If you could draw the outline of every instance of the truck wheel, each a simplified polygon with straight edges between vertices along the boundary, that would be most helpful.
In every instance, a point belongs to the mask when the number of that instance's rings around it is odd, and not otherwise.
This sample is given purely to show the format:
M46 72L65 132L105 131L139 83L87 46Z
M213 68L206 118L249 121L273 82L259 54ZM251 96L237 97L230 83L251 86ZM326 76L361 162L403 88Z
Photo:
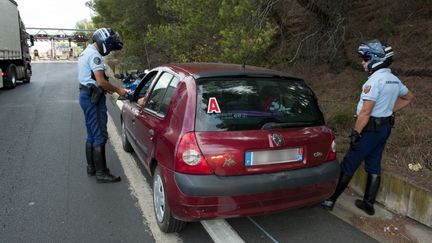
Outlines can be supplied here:
M23 83L29 83L31 79L31 68L27 68L26 70L25 68L25 76L23 80Z
M156 167L155 172L153 178L153 205L157 223L161 231L167 233L178 232L182 230L185 226L186 222L176 219L172 216L170 208L167 198L165 188L162 177L159 167Z
M14 88L16 87L16 70L15 65L12 64L8 66L7 71L8 87L13 89Z

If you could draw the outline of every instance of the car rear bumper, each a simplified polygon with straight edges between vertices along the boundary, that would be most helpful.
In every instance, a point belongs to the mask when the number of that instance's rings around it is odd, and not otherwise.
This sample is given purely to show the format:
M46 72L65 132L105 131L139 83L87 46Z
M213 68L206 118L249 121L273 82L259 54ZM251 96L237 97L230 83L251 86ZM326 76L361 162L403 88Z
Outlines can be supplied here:
M251 194L273 191L290 188L294 188L311 185L335 179L339 176L340 170L339 164L336 160L328 162L316 167L294 170L285 171L276 173L259 174L240 176L228 176L206 175L192 175L179 173L175 173L175 179L178 186L184 194L192 196L225 196Z
M176 179L174 183L172 180L166 180L169 192L168 199L173 213L176 218L187 221L215 218L225 218L263 214L293 208L297 208L317 204L330 196L334 191L340 171L339 163L336 161L331 161L315 167L274 173L239 176L228 176L224 177L213 175L189 175L178 173L168 170L164 170Z

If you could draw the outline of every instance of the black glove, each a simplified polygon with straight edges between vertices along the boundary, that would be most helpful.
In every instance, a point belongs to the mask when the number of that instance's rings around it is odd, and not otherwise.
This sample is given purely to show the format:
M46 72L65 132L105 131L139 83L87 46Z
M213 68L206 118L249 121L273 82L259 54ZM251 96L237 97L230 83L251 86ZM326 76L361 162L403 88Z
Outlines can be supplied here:
M359 146L359 142L361 137L361 134L357 132L357 131L353 129L350 136L349 135L350 139L350 145L352 150L357 150Z

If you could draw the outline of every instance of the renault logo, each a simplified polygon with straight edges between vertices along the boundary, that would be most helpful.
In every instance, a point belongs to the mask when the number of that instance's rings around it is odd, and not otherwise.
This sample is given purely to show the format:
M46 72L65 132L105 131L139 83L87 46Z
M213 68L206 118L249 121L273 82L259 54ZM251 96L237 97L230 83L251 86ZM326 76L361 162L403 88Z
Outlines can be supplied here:
M316 152L312 154L314 155L313 156L317 158L317 157L321 157L323 154L320 152Z
M275 145L277 146L281 146L283 141L283 137L279 134L272 134L272 139Z

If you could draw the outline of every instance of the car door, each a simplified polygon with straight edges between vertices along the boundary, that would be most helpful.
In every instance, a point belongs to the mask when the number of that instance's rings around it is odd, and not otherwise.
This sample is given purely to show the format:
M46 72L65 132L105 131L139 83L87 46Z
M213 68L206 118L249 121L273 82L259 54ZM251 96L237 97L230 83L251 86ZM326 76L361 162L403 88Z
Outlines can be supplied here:
M158 70L154 70L145 75L137 87L134 92L133 97L130 101L126 101L123 107L122 119L126 133L138 156L143 160L143 156L140 151L138 141L137 143L136 123L137 117L140 116L140 112L143 107L137 103L138 99L144 98L145 100L148 95L150 85L152 84L158 73Z
M147 100L144 106L140 111L136 121L135 128L136 138L139 145L140 151L142 153L145 164L148 165L153 157L154 149L158 139L167 129L167 123L165 119L172 96L179 80L179 79L172 74L167 72L163 72L156 81L156 83L151 91L148 95Z

